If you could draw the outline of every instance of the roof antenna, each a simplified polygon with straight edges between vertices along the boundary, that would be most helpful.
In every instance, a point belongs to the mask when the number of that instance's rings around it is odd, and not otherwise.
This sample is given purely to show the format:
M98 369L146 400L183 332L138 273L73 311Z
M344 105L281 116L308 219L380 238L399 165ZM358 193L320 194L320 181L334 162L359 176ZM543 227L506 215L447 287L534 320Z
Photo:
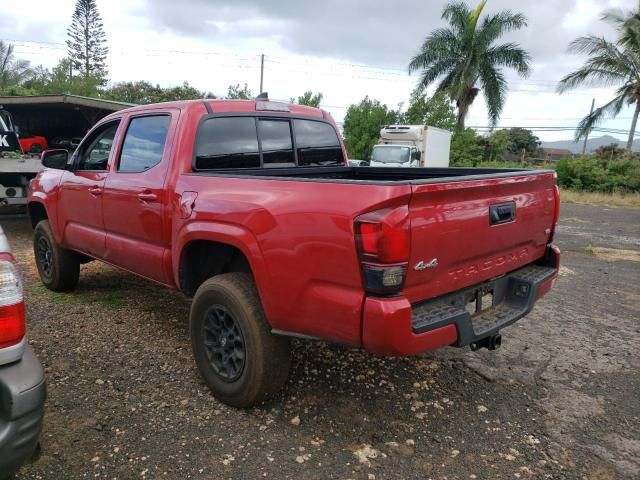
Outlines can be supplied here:
M267 92L261 92L255 99L255 100L260 101L267 101L269 100Z

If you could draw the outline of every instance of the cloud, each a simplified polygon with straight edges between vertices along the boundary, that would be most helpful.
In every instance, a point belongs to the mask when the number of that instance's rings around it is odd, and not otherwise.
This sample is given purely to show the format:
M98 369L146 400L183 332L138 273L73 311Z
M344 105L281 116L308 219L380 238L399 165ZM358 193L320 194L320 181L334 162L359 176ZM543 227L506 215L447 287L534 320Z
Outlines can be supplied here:
M435 28L442 25L441 12L446 0L406 0L401 3L394 3L387 0L327 0L321 1L275 0L266 1L258 0L185 0L178 2L171 0L148 0L149 6L147 11L161 27L183 35L200 37L227 45L238 39L277 39L278 44L285 49L298 54L329 57L388 67L405 68L409 58L416 52L426 35ZM518 42L531 53L535 63L552 65L565 54L567 44L575 37L588 31L599 35L606 31L606 27L599 19L600 12L608 8L621 6L631 8L635 0L542 0L523 3L507 0L489 0L485 12L493 12L506 9L521 11L528 17L530 27L509 35L506 39Z

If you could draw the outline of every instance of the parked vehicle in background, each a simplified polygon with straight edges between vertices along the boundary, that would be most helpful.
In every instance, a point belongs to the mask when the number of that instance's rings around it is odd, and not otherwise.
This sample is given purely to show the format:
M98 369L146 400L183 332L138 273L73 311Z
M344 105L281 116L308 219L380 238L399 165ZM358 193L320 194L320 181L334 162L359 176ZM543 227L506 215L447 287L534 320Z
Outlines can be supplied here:
M29 181L34 178L43 168L40 157L36 157L24 154L16 154L8 156L0 156L0 207L7 205L26 205L27 201L27 193Z
M369 162L365 160L352 159L348 159L348 165L354 167L358 167L369 166Z
M31 136L27 137L19 137L18 141L23 152L34 154L40 154L44 150L49 148L48 142L44 136Z
M83 138L74 137L70 138L64 137L55 137L50 144L50 148L55 149L65 149L71 151L76 149L82 139Z
M238 408L253 405L279 390L286 380L290 364L290 337L321 338L360 347L382 355L413 355L450 345L495 348L500 344L499 331L527 314L537 300L549 291L559 269L559 250L551 244L560 211L554 172L512 169L386 168L347 167L344 149L331 116L320 109L261 100L255 101L199 100L140 106L106 116L91 130L71 157L64 149L43 154L45 169L30 183L29 206L38 271L44 286L55 291L72 290L78 282L81 263L96 258L194 297L190 315L191 342L197 366L209 387L223 401Z
M430 126L414 125L391 125L381 129L379 143L374 146L369 166L388 167L449 167L449 162L451 135L450 131Z
M43 407L46 394L44 371L39 361L25 337L26 324L22 285L17 265L10 251L6 238L0 226L0 479L8 478L26 461L30 459L36 450L43 419Z
M21 143L17 134L17 129L9 112L0 108L0 207L7 205L25 205L28 182L43 168L39 159L27 154L23 154ZM29 143L29 149L38 143Z

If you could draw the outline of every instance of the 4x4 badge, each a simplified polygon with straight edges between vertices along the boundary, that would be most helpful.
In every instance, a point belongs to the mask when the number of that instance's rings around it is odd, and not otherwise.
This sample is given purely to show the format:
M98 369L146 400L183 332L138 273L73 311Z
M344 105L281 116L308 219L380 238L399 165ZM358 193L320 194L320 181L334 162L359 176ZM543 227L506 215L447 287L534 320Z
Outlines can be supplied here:
M439 259L435 258L430 261L430 262L426 263L423 261L418 262L414 267L415 272L416 271L421 271L434 268L438 266L438 260Z

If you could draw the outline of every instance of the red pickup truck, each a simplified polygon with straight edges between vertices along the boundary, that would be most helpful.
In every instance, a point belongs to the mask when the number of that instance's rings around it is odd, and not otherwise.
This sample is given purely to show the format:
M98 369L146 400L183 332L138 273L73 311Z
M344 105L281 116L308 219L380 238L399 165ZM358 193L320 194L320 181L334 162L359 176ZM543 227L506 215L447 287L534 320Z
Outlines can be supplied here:
M259 99L252 101L195 100L134 107L105 117L88 134L71 157L64 149L43 152L44 169L30 185L28 204L34 231L34 251L41 280L50 290L72 290L78 281L80 264L96 258L193 297L190 318L191 343L198 368L215 395L232 406L247 407L278 391L287 378L290 360L290 337L320 338L355 346L381 355L412 355L450 345L495 348L500 342L499 330L529 313L535 301L548 292L559 271L559 250L551 244L560 210L554 171L539 170L440 168L376 168L347 166L344 148L332 117L322 110Z

